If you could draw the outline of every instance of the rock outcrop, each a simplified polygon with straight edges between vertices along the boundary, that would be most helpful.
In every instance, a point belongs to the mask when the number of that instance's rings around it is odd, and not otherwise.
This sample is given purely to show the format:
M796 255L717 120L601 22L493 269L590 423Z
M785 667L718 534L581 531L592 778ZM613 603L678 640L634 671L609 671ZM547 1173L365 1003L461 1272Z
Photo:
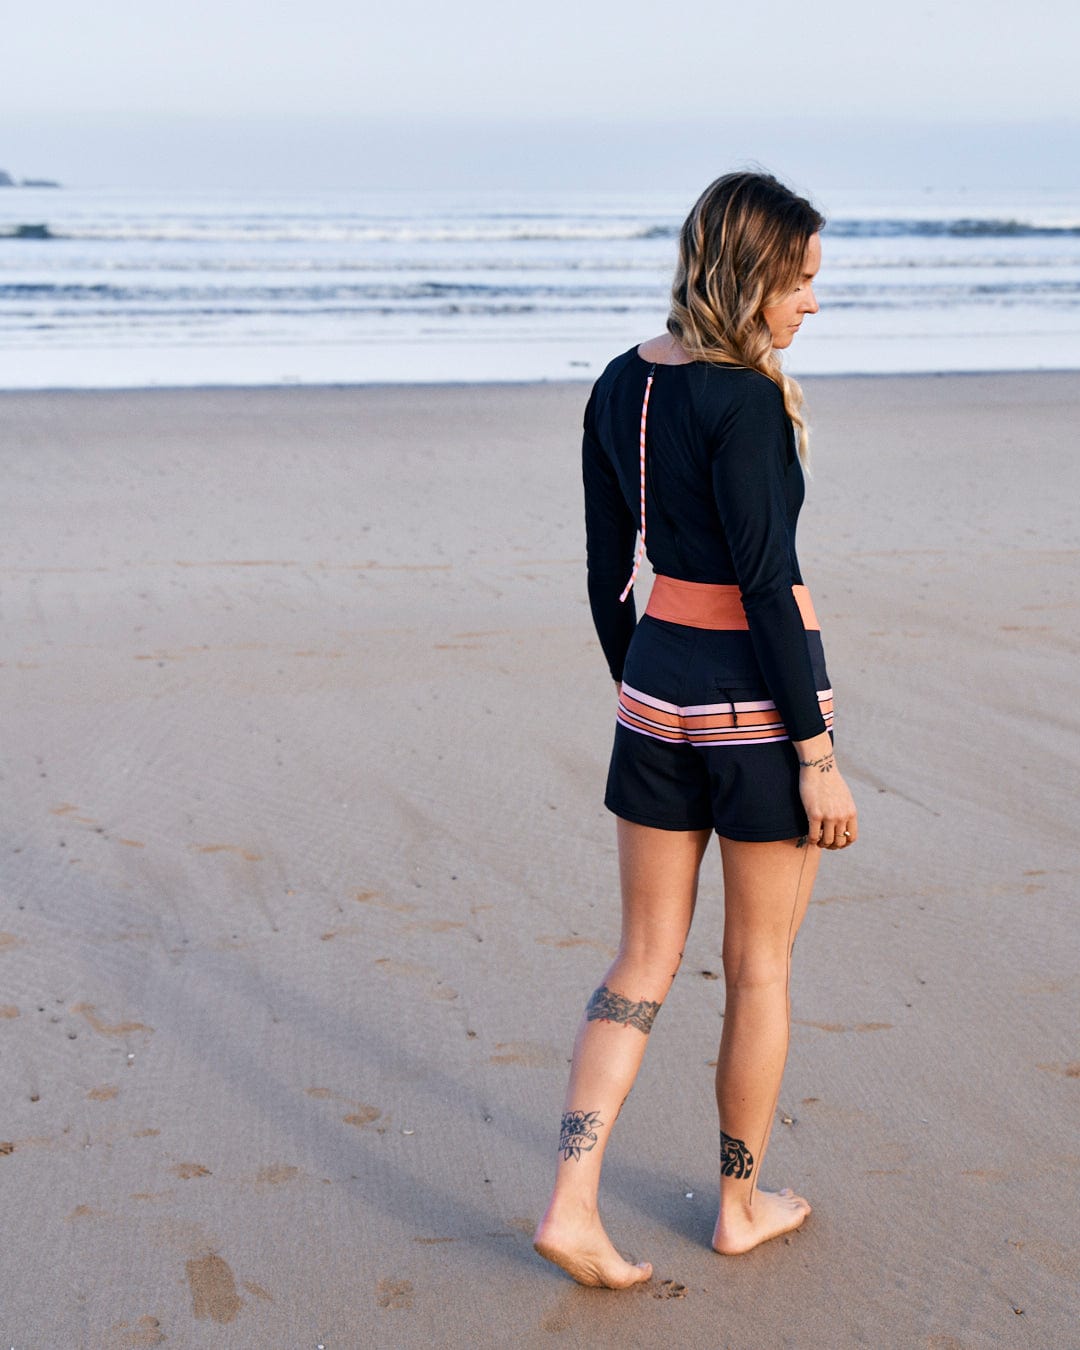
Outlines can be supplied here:
M44 178L25 178L20 181L16 180L4 170L0 170L0 187L53 188L57 188L61 186L58 181Z

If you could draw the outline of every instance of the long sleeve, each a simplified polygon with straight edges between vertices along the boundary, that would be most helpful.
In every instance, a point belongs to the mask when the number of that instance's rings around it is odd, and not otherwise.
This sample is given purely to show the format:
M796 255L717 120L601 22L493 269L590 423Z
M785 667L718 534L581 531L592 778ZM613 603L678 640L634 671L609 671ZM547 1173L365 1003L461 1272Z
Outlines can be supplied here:
M582 459L585 505L588 598L596 631L613 679L621 680L625 658L636 623L636 611L632 592L622 603L619 596L630 574L633 563L637 525L621 493L614 468L597 439L593 428L594 394L585 411Z
M754 649L770 692L792 740L808 739L825 730L807 646L804 623L792 592L792 553L790 548L786 478L789 473L801 474L792 452L792 427L784 409L780 389L763 377L746 381L740 399L729 407L716 430L712 450L712 476L716 504L731 554Z

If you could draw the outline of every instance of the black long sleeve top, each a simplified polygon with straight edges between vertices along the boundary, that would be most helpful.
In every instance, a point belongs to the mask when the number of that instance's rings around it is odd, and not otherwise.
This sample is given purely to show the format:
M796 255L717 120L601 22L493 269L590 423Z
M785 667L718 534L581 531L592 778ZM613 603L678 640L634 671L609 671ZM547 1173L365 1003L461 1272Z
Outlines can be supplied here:
M594 386L584 417L583 456L589 599L596 630L613 677L619 681L636 620L632 593L622 604L618 598L633 568L640 499L639 430L644 391L650 368L655 372L648 410L646 462L646 540L648 557L655 571L683 581L739 585L754 651L767 687L793 740L804 740L824 731L802 618L791 587L803 583L795 550L796 524L806 490L793 432L778 386L755 370L703 362L650 366L634 348L612 361Z

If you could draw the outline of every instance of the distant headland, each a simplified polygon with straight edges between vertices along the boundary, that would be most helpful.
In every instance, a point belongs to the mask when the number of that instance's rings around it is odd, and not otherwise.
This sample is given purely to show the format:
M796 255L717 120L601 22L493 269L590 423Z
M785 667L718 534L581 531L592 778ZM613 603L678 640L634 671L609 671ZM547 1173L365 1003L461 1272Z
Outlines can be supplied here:
M62 185L54 180L43 178L26 178L17 180L4 170L0 169L0 187L51 188L58 188Z

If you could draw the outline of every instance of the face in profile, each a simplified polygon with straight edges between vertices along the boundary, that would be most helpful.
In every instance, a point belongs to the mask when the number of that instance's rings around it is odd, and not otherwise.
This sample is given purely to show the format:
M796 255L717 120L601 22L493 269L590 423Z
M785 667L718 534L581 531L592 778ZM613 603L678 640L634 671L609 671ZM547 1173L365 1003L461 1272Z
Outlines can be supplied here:
M820 268L821 260L821 246L820 235L815 233L808 239L803 261L801 275L793 288L776 303L764 307L762 313L771 334L773 347L777 349L787 348L793 340L806 314L817 313L819 307L813 291L813 282Z

